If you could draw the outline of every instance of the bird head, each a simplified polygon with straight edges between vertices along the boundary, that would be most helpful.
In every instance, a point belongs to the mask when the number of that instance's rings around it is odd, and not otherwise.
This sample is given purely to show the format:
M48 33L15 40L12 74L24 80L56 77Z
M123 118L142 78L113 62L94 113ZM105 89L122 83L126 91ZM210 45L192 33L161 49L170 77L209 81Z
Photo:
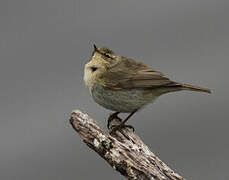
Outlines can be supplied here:
M113 51L105 47L99 47L99 48L94 45L94 50L92 54L92 56L89 62L85 65L84 74L84 80L86 84L89 88L91 88L93 84L99 81L101 76L113 65L115 64L116 60L116 56Z

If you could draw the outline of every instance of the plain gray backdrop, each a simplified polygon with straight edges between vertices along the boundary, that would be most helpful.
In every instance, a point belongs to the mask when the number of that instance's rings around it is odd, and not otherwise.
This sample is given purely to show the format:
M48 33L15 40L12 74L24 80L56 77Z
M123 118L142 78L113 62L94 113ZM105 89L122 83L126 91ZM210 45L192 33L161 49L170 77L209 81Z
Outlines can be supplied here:
M129 122L135 127L136 131L157 155L170 166L189 180L228 180L229 146L229 113L228 104L229 72L229 0L118 0L114 1L102 0L0 0L0 137L0 180L55 180L124 179L120 174L116 172L103 160L85 145L67 122L73 109L79 109L87 113L99 122L100 126L106 129L106 119L110 112L97 105L90 96L83 82L83 73L84 65L89 60L95 43L99 46L106 46L114 50L117 54L130 57L144 62L159 71L163 72L173 80L211 88L213 92L211 95L187 91L168 94L161 97L155 102L136 114Z

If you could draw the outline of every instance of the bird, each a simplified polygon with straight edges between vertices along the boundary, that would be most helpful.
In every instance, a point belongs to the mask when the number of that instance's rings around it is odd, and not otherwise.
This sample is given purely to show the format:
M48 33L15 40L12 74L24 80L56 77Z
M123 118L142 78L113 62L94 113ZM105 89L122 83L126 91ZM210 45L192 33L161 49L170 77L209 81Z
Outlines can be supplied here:
M132 126L124 124L137 112L148 104L153 103L160 95L183 90L196 91L208 93L212 93L210 89L200 87L188 84L181 83L171 80L162 73L153 69L149 66L143 63L127 57L118 55L106 47L98 47L94 44L94 49L89 62L85 65L84 72L84 80L90 94L95 102L105 108L115 112L109 116L107 126L109 130L111 121L115 118L121 120L120 124L111 130L112 133L125 127L129 127L135 130ZM129 113L129 115L123 120L117 116L120 113Z

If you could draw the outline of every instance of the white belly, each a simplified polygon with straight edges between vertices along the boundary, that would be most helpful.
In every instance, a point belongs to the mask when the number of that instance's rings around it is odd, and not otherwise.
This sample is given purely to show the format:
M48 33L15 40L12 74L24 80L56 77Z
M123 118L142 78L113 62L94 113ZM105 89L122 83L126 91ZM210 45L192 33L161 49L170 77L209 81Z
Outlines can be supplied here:
M95 101L96 102L105 108L113 111L122 112L132 112L141 108L145 105L152 102L157 96L153 96L152 90L135 89L127 90L116 90L114 91L103 87L97 84L95 84L90 91L92 96Z

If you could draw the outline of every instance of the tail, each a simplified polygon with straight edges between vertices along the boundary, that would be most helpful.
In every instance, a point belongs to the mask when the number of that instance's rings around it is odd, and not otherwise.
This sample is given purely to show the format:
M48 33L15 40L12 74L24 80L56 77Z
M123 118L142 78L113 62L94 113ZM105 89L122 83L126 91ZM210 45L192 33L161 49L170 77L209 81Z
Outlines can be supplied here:
M180 84L182 85L182 89L185 90L198 91L202 92L211 93L211 90L206 88L202 88L200 87L187 84Z

